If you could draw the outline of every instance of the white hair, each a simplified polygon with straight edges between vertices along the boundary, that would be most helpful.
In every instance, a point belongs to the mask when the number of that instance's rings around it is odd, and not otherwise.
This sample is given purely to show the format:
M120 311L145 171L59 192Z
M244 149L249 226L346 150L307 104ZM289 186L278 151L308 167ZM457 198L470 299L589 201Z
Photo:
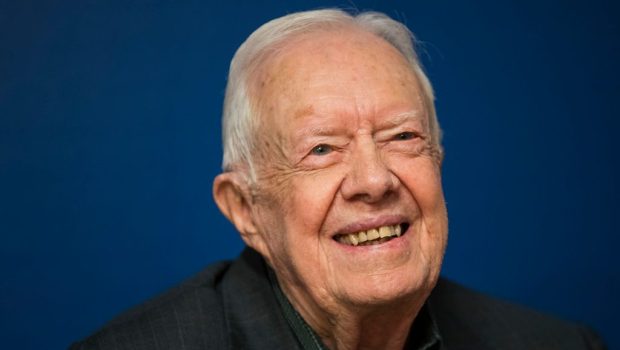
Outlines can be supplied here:
M429 117L429 130L431 145L441 154L441 132L437 119L434 104L434 95L432 87L422 68L414 48L415 38L405 25L380 12L365 12L353 15L339 9L324 9L294 13L269 21L253 32L239 48L231 61L222 117L223 159L222 167L225 172L238 168L246 168L250 183L255 181L255 166L252 157L255 146L258 117L256 97L249 95L252 74L260 66L263 58L279 44L296 35L336 26L351 25L376 35L385 40L399 50L409 63L421 85L424 101Z

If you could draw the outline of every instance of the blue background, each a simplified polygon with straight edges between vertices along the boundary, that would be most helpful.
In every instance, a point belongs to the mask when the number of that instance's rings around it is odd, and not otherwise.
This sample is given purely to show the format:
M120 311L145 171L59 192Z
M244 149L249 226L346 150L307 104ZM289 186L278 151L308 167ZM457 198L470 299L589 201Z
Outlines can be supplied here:
M444 182L450 218L450 240L443 274L474 288L595 327L613 348L620 348L617 317L620 296L618 154L619 107L620 11L616 1L357 1L353 2L299 1L155 1L48 1L2 0L0 4L0 343L7 349L59 349L92 332L121 311L172 286L215 260L235 257L243 247L234 230L220 214L211 199L212 178L218 173L221 153L219 121L228 65L236 47L259 25L272 18L298 10L337 5L382 11L407 23L423 42L421 55L436 90L438 112L445 134Z

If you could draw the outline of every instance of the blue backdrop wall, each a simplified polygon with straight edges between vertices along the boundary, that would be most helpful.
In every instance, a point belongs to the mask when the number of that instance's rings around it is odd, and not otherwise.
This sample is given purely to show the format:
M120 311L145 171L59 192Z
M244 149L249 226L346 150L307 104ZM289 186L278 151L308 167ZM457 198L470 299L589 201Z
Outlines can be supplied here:
M219 168L221 151L219 121L228 63L238 45L261 23L289 12L328 6L380 10L407 23L423 42L421 55L437 93L437 108L445 133L444 182L450 218L450 241L443 274L477 289L594 326L612 347L620 348L617 317L620 296L618 154L619 107L620 11L616 1L529 0L431 1L234 1L216 2L168 0L116 1L93 0L55 1L0 1L0 341L5 349L64 349L71 341L92 332L117 313L176 284L215 260L235 257L242 248L242 242L211 201L211 183Z

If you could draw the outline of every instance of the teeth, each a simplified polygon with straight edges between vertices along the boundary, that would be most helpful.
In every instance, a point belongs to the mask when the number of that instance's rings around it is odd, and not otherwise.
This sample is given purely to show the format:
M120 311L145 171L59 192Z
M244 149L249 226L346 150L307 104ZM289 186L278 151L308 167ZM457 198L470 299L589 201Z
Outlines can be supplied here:
M362 231L355 233L351 234L339 235L336 239L341 243L356 246L360 244L365 242L369 242L380 239L385 238L394 237L400 237L402 233L400 225L394 225L392 226L383 226L376 229L370 229L366 231Z
M367 241L368 239L366 232L363 231L358 234L359 242L361 243Z
M390 237L391 236L393 232L393 227L383 226L379 228L379 234L381 238L388 237Z
M377 229L371 229L367 231L367 240L372 240L380 238L379 233Z

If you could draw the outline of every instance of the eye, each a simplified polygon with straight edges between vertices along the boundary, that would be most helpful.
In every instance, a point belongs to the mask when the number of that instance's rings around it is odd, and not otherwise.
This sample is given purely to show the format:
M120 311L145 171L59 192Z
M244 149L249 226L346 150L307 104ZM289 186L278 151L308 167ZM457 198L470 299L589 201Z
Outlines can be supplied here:
M409 140L414 139L417 135L413 132L402 132L395 135L394 139L397 140Z
M333 150L334 149L330 146L325 144L321 144L319 145L318 145L313 148L310 153L313 155L325 155L331 153Z

